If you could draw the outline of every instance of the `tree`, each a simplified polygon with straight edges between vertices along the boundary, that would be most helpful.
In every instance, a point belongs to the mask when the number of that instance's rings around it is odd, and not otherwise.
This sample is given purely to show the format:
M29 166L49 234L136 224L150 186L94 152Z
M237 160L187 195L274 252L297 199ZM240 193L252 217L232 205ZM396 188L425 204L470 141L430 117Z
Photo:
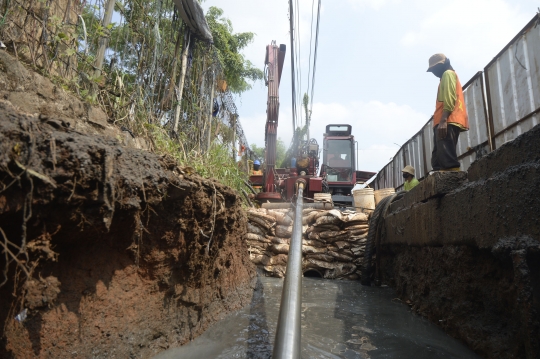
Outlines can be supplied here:
M240 51L253 41L255 34L251 32L233 33L233 29L231 21L223 16L223 10L216 7L210 7L206 15L206 19L212 33L215 48L217 49L218 57L224 68L225 77L230 91L239 94L252 88L248 81L254 81L263 79L263 71L253 66L252 63L244 58Z
M287 149L286 148L285 144L281 138L278 138L276 145L276 158L275 162L277 167L284 167L289 164L284 162ZM263 163L265 159L265 147L260 147L255 144L251 144L250 148Z

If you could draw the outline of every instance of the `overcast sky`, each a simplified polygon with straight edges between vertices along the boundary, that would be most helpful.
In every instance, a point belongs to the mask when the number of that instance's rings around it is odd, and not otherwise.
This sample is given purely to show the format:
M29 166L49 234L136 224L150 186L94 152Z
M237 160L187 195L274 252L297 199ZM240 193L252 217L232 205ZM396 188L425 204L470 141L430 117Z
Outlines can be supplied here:
M450 59L463 85L478 71L482 69L528 22L538 10L539 1L528 0L322 0L318 54L311 134L322 145L322 134L328 123L347 123L353 125L353 133L359 144L359 170L378 171L390 160L404 142L418 131L429 119L434 110L436 93L439 79L426 72L429 56L442 51ZM278 135L289 146L292 135L291 87L288 0L205 0L202 5L205 10L212 6L222 7L225 16L232 21L234 32L256 32L255 41L244 50L245 57L262 69L264 65L265 46L272 40L286 44L288 51L280 87L280 111ZM264 146L267 89L262 81L236 100L242 125L249 143ZM308 67L312 0L299 0L302 94L306 92Z

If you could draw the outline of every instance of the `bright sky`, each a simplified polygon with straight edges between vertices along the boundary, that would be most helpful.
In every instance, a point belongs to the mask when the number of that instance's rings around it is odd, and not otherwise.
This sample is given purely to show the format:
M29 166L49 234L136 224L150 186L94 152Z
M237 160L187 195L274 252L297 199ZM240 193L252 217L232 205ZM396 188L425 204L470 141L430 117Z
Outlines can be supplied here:
M463 85L486 65L532 18L538 10L539 2L531 0L322 0L317 67L311 133L322 147L322 134L327 124L336 123L352 124L354 137L359 143L359 170L378 171L392 158L402 144L419 130L428 120L434 110L438 79L427 71L429 56L442 51L449 57ZM246 58L262 69L264 65L265 46L272 40L286 44L288 52L280 86L280 111L278 135L288 146L292 136L290 53L288 0L205 0L202 5L205 10L211 6L220 7L233 24L234 32L250 31L257 34L254 41L244 52ZM236 101L242 125L249 143L264 146L267 88L259 81ZM298 0L300 9L301 87L302 95L307 89L307 81L312 0Z

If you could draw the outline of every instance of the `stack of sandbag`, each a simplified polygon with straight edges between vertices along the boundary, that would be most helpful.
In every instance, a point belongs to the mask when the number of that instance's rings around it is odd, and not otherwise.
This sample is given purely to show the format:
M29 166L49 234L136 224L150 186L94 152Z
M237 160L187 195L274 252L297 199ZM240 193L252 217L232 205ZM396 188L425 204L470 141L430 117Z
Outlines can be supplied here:
M314 211L304 216L305 223L309 225L307 232L307 240L313 245L304 249L304 270L313 269L322 274L324 278L334 279L338 278L357 279L359 275L360 264L363 258L368 228L367 215L350 211L342 212L336 209L327 211Z
M368 219L366 214L349 211L304 209L302 218L303 230L302 248L303 254L303 271L315 270L325 278L332 279L342 278L347 279L357 279L359 275L359 269L363 258L368 228ZM292 210L249 209L248 214L248 231L246 238L251 260L258 266L264 270L267 276L284 277L287 262L290 242L292 235L293 214Z
M262 268L268 276L284 277L290 240L292 233L293 215L291 210L282 210L250 209L248 212L248 225L246 239L251 260L257 265Z

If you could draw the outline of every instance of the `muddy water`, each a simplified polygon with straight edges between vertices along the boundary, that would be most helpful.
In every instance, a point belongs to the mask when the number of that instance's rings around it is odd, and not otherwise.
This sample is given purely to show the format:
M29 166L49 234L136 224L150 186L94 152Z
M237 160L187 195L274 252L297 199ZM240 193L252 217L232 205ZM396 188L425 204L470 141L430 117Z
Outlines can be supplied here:
M302 358L412 358L479 358L475 354L459 342L448 336L438 327L411 313L408 306L394 299L394 291L389 288L362 287L358 282L334 281L310 278L304 278L303 285L302 340L303 351ZM279 279L261 277L260 281L261 287L254 296L251 305L229 316L216 324L202 335L185 346L163 352L153 359L192 358L196 359L209 358L270 358L276 326L283 280Z

